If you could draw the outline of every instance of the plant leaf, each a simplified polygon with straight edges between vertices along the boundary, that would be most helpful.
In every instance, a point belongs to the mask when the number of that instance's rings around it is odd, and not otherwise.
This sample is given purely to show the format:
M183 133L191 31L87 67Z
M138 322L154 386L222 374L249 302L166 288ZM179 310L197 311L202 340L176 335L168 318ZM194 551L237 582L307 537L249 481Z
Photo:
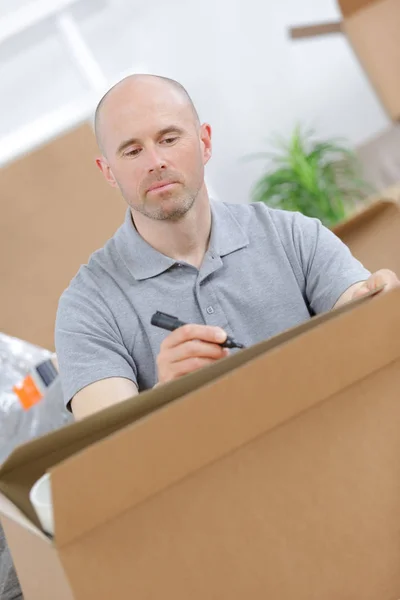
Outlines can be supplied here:
M305 215L318 218L327 226L331 226L345 218L352 210L356 202L361 200L373 190L361 177L361 168L356 154L342 140L336 139L319 141L315 140L314 131L303 131L297 125L290 139L286 141L276 137L271 152L253 154L254 158L263 158L269 161L268 167L253 187L252 194L253 201L261 201L272 207L301 212Z

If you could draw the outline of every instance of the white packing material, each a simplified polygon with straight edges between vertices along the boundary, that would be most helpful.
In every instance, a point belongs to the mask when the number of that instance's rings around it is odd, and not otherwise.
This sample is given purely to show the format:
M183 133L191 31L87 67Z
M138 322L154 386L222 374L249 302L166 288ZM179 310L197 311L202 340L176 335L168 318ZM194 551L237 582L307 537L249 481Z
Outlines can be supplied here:
M61 387L60 378L54 368L51 377L42 377L49 373L49 360L54 356L50 351L40 348L29 343L0 333L0 463L4 461L16 446L67 424L72 421L72 415L65 409ZM5 538L3 529L0 524L0 600L22 600L22 594L9 550ZM40 399L29 408L24 407L19 397L13 388L21 383L30 373L40 389Z

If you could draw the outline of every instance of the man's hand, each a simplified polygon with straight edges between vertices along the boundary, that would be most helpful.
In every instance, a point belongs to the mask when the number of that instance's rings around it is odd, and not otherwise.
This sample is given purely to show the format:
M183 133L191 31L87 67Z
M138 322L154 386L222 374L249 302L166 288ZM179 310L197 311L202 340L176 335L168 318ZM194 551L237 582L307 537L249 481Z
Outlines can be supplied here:
M160 352L157 358L158 376L158 383L165 383L213 363L218 360L229 355L229 350L218 345L224 342L227 335L221 328L209 326L193 324L187 324L170 333L161 344Z
M365 281L351 286L340 298L335 305L335 308L362 297L369 293L379 289L383 286L383 292L387 292L400 286L400 281L395 273L387 269L383 269L374 273Z

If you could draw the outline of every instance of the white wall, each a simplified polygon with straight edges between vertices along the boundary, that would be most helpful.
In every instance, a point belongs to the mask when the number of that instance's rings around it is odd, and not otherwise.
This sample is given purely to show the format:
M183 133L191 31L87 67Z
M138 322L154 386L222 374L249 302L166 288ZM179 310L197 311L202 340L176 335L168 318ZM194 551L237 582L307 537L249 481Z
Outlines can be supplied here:
M227 201L240 202L248 200L251 187L263 167L262 163L245 161L245 155L267 149L270 136L276 133L288 136L297 122L314 128L320 136L344 136L353 144L361 143L388 125L388 120L345 38L340 35L295 42L289 40L287 30L290 25L340 18L334 0L223 0L81 0L74 11L85 37L107 76L113 81L119 73L128 69L151 72L174 77L186 86L197 104L201 117L214 125L214 155L208 169L208 178L217 196ZM24 36L0 47L0 78L2 85L0 104L0 137L33 118L74 99L85 91L85 85L70 60L66 59L62 45L52 31L50 22Z

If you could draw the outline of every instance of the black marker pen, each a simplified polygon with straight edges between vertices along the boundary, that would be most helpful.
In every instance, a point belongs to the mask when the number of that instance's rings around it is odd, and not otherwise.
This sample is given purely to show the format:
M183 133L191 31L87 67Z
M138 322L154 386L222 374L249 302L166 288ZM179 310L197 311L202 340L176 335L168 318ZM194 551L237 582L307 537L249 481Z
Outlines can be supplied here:
M183 322L178 319L178 318L159 311L158 311L151 317L151 324L158 327L169 331L173 331L178 328L187 324ZM220 344L222 347L229 348L245 348L244 345L234 341L229 335L224 342Z

